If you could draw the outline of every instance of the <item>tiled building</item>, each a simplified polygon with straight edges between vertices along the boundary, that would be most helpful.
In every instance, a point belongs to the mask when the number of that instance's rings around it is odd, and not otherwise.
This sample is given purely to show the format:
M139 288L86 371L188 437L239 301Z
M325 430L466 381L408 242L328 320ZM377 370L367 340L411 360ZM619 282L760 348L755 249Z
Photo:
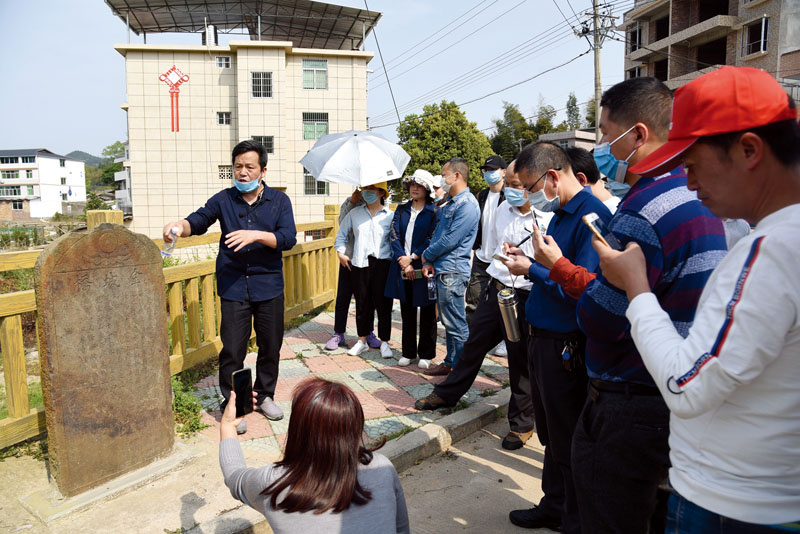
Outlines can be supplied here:
M746 66L763 69L777 77L797 101L800 96L800 0L636 0L634 8L624 14L624 22L619 26L626 34L626 48L625 65L626 78L641 76L653 76L664 81L673 89L722 65Z
M56 213L67 215L77 215L82 213L82 207L86 201L85 168L84 162L56 154L46 149L22 149L0 150L0 221L25 221L47 217L51 217Z
M297 223L322 220L325 204L339 204L352 193L352 187L318 182L305 172L299 160L319 137L328 133L366 129L367 65L374 53L356 50L379 14L317 2L304 2L312 11L322 6L353 12L349 24L345 13L335 17L324 17L320 10L320 24L331 18L352 31L337 33L336 28L308 28L308 20L284 33L261 31L262 40L258 40L258 31L253 31L255 17L250 17L251 40L232 40L225 46L216 45L212 27L203 36L204 44L190 45L117 44L115 48L126 60L127 102L122 105L128 116L130 187L128 193L132 207L132 230L157 237L166 223L189 214L217 192L232 185L231 149L242 140L252 139L262 143L270 154L266 179L270 186L282 188L291 198ZM356 23L359 13L368 13L370 23ZM234 2L238 4L269 4L271 2ZM176 11L185 2L173 2Z

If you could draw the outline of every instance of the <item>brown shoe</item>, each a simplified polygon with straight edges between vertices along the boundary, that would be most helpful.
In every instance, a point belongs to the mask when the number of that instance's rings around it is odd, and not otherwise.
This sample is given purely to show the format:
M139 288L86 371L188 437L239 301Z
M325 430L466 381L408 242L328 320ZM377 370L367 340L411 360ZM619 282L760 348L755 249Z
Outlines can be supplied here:
M447 375L452 371L451 367L443 363L440 363L429 368L423 371L422 370L423 374L430 376L443 376Z
M451 406L443 399L433 392L425 397L416 401L414 407L418 410L435 410L439 408Z
M530 431L522 433L510 431L502 441L502 447L507 450L516 450L522 448L532 435L534 430L530 430Z

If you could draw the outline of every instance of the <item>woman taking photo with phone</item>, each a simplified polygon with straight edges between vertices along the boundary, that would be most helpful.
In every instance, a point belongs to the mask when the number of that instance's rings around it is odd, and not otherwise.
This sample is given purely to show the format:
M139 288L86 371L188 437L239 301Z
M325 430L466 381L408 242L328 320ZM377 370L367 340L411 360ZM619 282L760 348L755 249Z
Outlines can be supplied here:
M435 303L428 298L427 280L421 276L421 254L428 246L435 227L436 213L432 197L434 183L432 174L419 168L414 174L403 181L403 187L409 192L410 200L396 209L392 222L390 241L393 261L390 268L385 293L386 297L400 299L402 323L402 356L398 362L398 366L407 366L419 357L419 368L427 369L435 355L436 333ZM417 311L418 307L420 311L419 326L419 340L417 344Z
M232 496L264 514L275 534L313 532L358 534L363 533L410 533L404 494L395 469L387 458L364 447L362 441L364 418L362 407L354 393L345 385L318 378L312 378L300 384L294 394L283 461L259 468L247 468L236 434L235 392L223 413L220 428L220 463L226 485Z
M392 299L384 296L385 287L392 256L389 241L389 236L393 213L384 205L387 194L387 182L361 187L361 194L364 204L353 208L342 221L334 245L342 266L351 270L352 280L356 303L356 326L359 339L347 354L356 356L369 349L367 337L373 330L376 310L378 317L378 336L381 341L380 352L385 359L394 356L388 344L391 333L391 319ZM345 255L348 234L353 231L353 250L352 257Z

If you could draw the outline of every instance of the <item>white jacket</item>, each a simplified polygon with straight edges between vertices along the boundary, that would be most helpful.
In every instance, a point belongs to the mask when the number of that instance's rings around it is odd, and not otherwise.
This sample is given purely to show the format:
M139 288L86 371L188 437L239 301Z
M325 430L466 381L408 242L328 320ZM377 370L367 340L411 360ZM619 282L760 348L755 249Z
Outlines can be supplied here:
M716 268L702 293L693 325L686 339L681 338L651 292L637 296L631 303L626 314L632 326L631 333L645 363L671 411L670 433L671 484L685 499L721 515L750 523L777 524L800 520L800 203L780 210L763 219L749 236L742 238Z

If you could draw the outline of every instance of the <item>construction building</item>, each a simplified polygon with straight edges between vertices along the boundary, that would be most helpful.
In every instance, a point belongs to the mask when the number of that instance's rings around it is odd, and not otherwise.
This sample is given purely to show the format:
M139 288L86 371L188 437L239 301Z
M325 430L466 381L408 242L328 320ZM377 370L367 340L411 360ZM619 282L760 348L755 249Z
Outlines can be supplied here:
M625 13L623 23L617 27L624 32L626 44L625 67L626 78L649 76L658 78L674 89L703 74L724 65L745 66L762 69L774 75L796 101L800 100L800 0L636 0L633 9Z

